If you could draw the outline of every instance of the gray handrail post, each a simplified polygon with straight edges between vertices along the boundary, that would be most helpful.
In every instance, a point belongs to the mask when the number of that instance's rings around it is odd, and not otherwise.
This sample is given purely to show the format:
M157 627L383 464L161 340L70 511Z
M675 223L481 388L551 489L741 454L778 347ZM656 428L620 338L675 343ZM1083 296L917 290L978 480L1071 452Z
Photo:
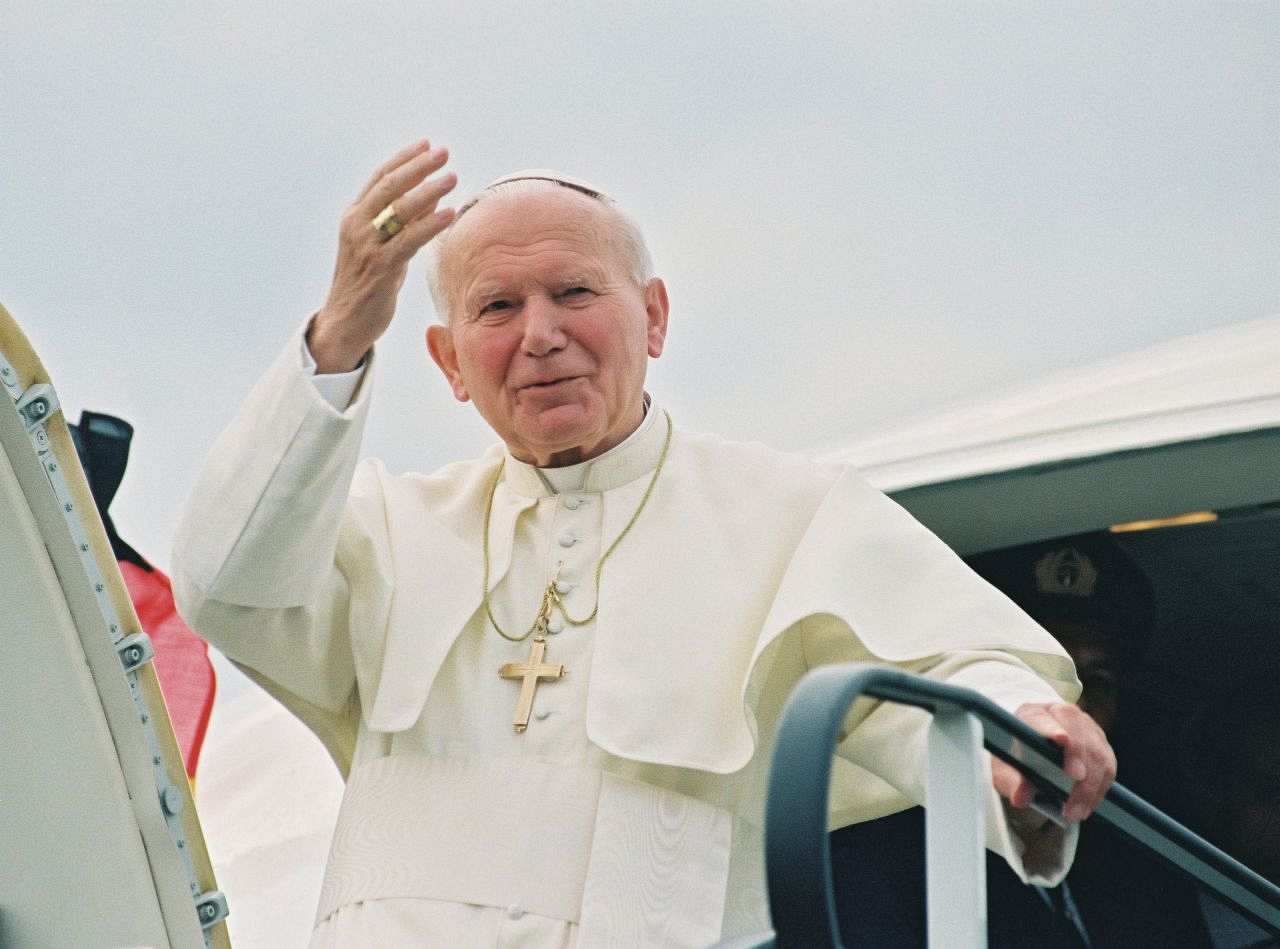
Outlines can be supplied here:
M940 708L933 716L927 735L926 832L926 885L928 945L948 949L984 949L987 945L985 831L985 774L982 726L975 716L956 708Z

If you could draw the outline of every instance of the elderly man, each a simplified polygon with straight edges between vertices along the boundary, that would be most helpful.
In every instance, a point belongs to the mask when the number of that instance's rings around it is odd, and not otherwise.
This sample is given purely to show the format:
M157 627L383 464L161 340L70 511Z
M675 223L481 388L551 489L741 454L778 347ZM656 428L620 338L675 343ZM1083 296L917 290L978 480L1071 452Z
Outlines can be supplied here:
M669 302L637 228L612 200L584 183L531 171L496 182L455 213L438 205L455 183L443 150L420 141L378 169L343 219L337 267L328 299L255 389L210 456L179 532L173 577L185 617L320 734L348 781L321 894L314 945L698 945L766 927L761 838L763 791L776 720L789 688L813 664L873 659L981 690L1062 744L1076 786L1066 808L1073 821L1090 813L1114 775L1114 758L1099 729L1070 702L1079 690L1070 660L1047 634L966 568L941 543L850 471L682 430L644 388L647 361L665 348ZM378 340L390 322L409 259L433 239L432 290L444 323L427 329L427 347L457 399L472 402L502 441L482 457L426 475L390 476L378 462L356 463ZM922 714L866 701L851 711L833 786L833 827L890 813L922 800ZM1056 883L1070 862L1076 837L1029 811L1031 787L998 765L989 797L989 841L1024 879Z

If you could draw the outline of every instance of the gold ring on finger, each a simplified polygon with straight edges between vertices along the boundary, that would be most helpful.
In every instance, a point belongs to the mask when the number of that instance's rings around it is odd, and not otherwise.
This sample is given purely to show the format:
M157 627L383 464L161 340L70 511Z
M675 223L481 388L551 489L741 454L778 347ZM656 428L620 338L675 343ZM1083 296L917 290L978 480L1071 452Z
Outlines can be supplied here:
M403 228L403 223L397 215L393 204L389 204L371 221L372 226L379 234L383 241L388 240Z

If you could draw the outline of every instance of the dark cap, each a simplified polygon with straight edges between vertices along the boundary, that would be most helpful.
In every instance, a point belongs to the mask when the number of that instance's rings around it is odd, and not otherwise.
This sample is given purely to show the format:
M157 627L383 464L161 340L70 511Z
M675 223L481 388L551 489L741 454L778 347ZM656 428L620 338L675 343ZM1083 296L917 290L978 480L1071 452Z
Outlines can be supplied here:
M1108 533L1089 533L995 551L966 558L971 567L1040 623L1069 622L1093 628L1114 641L1118 649L1132 659L1144 650L1154 622L1154 594L1148 577Z

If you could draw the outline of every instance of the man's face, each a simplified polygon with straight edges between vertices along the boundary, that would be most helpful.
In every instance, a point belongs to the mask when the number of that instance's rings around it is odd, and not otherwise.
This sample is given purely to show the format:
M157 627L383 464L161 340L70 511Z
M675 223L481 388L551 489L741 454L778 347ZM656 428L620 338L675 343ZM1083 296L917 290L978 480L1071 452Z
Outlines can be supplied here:
M596 200L562 187L554 191L495 197L480 202L461 219L452 237L440 273L453 301L448 327L434 326L428 330L428 347L459 401L471 400L517 458L542 466L574 463L597 455L623 440L640 423L647 358L661 355L666 333L667 297L660 279L638 287L626 260L609 239L610 212Z

